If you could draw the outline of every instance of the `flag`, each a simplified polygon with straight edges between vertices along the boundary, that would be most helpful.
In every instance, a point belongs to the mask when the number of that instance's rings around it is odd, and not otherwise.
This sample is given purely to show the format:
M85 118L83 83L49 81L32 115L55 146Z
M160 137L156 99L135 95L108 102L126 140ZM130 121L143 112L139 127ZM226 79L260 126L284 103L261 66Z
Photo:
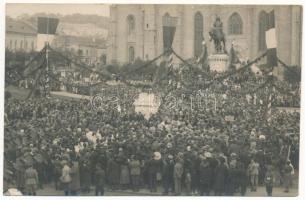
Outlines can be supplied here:
M277 66L277 54L276 50L277 46L276 34L275 25L275 19L274 10L272 10L267 16L267 20L266 37L267 55L267 65L271 67L276 66Z
M240 61L239 60L236 54L236 52L234 48L234 43L233 41L229 52L229 63L228 61L229 68L233 68L235 65L236 64Z
M168 55L166 60L168 68L174 67L173 66L173 53L170 53L170 55Z
M39 51L44 48L45 44L47 43L51 44L54 39L54 38L59 21L60 20L56 18L42 17L38 17L38 25L37 44L37 50Z
M200 56L197 61L198 65L200 63L203 65L201 66L203 69L207 69L208 65L208 56L207 47L205 42L203 39L202 46L202 51Z
M163 44L164 50L167 50L171 48L172 46L173 41L176 29L177 19L176 17L172 17L165 15L167 16L164 16L162 20L163 20Z
M269 91L269 93L267 105L267 122L269 123L271 122L272 112L272 104L274 97L275 88L273 87L271 91ZM271 72L267 75L272 76L273 73Z

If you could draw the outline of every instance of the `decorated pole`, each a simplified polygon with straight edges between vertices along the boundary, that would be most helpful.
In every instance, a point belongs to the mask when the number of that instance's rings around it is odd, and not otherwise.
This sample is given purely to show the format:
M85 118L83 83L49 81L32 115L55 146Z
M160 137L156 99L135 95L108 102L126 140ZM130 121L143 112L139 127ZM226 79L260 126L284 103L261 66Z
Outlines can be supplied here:
M271 67L271 71L269 72L268 77L272 82L273 80L273 71L274 67L276 67L278 63L277 54L277 49L276 51L277 45L276 35L275 24L275 17L274 10L273 10L269 13L268 14L268 20L266 34L267 57L267 65ZM275 90L274 86L272 86L271 91L269 91L268 103L267 108L267 121L269 124L271 120L272 100L273 94Z
M38 24L37 45L37 49L40 50L44 48L46 49L45 55L46 61L45 72L43 75L42 79L43 84L44 94L45 98L50 96L50 63L49 59L50 45L53 42L58 24L59 23L59 19L55 18L45 17L38 17Z
M46 72L45 76L46 74L45 81L45 97L50 97L50 80L49 76L50 72L49 61L49 44L47 41L46 46Z

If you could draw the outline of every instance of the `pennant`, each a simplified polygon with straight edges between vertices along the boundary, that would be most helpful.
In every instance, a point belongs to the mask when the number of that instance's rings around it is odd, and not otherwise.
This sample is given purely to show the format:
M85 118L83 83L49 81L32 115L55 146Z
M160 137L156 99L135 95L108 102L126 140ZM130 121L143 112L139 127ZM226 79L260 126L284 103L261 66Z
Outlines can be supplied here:
M60 20L56 18L42 17L38 17L38 25L37 44L37 50L39 51L44 48L44 47L46 44L47 43L51 44L54 39L54 38L59 21Z
M267 22L266 37L267 55L267 65L271 67L273 66L277 66L277 50L276 52L277 44L276 36L275 23L275 19L274 10L272 10L267 16Z

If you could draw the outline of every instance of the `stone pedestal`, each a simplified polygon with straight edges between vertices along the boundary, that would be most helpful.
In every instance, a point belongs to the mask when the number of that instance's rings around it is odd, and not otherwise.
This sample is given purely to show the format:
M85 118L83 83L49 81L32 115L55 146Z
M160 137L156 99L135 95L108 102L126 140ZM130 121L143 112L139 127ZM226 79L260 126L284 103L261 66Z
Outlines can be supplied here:
M212 54L214 55L209 55L208 60L209 60L210 70L212 71L223 72L227 70L228 70L229 66L228 67L229 57L227 54Z

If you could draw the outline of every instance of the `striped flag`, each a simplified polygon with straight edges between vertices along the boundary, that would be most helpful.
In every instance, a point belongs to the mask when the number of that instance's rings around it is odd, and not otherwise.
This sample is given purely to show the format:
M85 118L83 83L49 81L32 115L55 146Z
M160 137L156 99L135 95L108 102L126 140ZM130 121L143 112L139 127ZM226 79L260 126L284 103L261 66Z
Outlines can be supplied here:
M271 122L272 108L272 104L274 97L275 88L273 86L272 88L269 92L268 100L266 101L268 101L267 106L267 122L269 123ZM271 76L274 74L271 72L267 75Z
M206 43L203 39L202 46L202 52L200 56L198 57L197 61L198 65L200 63L203 65L200 67L205 68L208 66L208 55Z
M51 44L54 39L54 38L59 21L60 20L56 18L42 17L38 17L38 25L37 44L37 50L39 51L44 48L44 47L46 44L47 43Z
M267 16L267 22L266 37L267 55L267 64L269 67L276 66L277 66L277 50L276 52L277 44L276 36L275 23L275 19L274 10L272 10Z
M173 53L171 53L171 54L167 56L166 63L167 61L168 68L172 68L173 66Z

